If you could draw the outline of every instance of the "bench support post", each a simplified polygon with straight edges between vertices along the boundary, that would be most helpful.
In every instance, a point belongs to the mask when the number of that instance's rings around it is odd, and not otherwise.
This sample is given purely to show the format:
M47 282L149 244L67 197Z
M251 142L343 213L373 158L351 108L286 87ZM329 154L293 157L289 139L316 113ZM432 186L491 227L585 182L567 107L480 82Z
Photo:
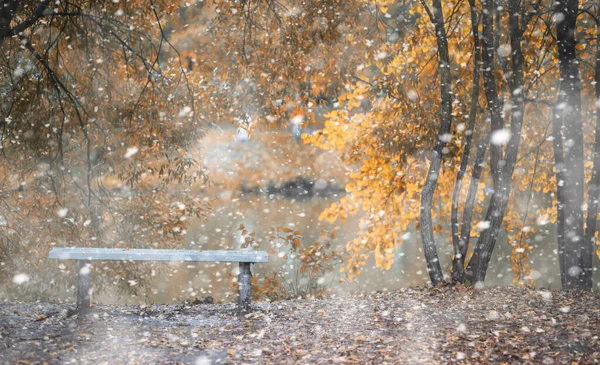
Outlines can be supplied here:
M249 262L239 262L238 288L239 295L238 300L238 310L244 311L248 310L250 306L251 286L251 281L252 275Z
M84 313L89 312L90 308L91 286L91 272L90 263L84 260L77 260L78 272L77 297L77 311L80 313Z

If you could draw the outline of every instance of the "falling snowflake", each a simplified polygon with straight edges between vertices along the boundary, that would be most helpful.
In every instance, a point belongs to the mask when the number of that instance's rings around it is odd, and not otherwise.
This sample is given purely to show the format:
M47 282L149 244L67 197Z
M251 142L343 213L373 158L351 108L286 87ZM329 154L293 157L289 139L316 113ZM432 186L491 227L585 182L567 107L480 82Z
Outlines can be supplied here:
M20 285L25 283L29 281L30 277L26 274L20 273L22 274L18 274L13 277L13 283L17 285Z
M131 147L127 148L126 155L125 153L124 158L128 159L135 155L139 150L139 148L134 146L135 147Z
M511 134L509 130L505 129L494 131L491 137L491 143L495 145L502 145L506 143L510 140L511 136Z

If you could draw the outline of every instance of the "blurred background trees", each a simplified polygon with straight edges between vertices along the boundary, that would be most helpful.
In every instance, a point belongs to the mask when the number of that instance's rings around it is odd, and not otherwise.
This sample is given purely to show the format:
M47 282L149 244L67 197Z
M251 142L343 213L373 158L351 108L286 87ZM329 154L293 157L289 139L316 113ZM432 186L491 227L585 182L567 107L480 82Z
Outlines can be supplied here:
M9 0L0 13L1 66L2 161L0 270L7 279L18 269L37 266L51 246L179 247L213 239L199 218L211 218L230 203L260 206L277 194L296 203L295 191L311 197L327 192L334 200L319 218L332 223L356 219L358 229L337 240L345 249L341 271L352 279L371 264L389 270L399 258L399 246L404 242L414 245L419 230L431 282L484 282L499 239L510 251L508 260L498 263L513 275L515 283L532 284L538 276L531 265L534 255L552 257L560 269L563 288L591 289L594 270L600 149L597 139L598 4L573 1L462 1L454 3L379 0L243 1L218 0L176 4L162 1L98 2L32 2ZM275 249L273 230L258 233L261 247ZM294 232L321 228L315 218L301 216L307 227L293 226ZM226 226L233 232L245 213L238 209ZM236 248L234 236L216 241L220 247ZM291 217L299 217L285 202L279 208ZM149 273L141 271L131 280L143 282ZM109 275L119 275L119 266L111 266ZM258 217L271 208L249 212ZM333 172L327 170L332 161L338 161ZM342 255L330 255L337 264Z
M3 276L8 277L20 267L37 266L52 246L172 246L181 242L188 224L183 217L204 215L206 202L186 189L202 172L187 152L200 135L200 121L195 111L194 99L201 97L178 56L168 56L165 51L172 48L161 26L176 15L177 8L168 2L61 2L3 1L1 42L3 54L0 75L2 82L1 117L2 185L0 198L3 206L0 252Z

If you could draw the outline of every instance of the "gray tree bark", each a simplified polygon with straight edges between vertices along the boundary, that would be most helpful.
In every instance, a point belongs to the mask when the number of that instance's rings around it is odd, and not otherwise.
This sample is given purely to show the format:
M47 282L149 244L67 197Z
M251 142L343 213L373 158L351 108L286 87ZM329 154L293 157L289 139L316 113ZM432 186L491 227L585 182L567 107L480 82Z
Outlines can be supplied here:
M480 70L480 63L481 53L478 28L479 25L478 16L474 0L469 0L471 15L471 34L474 44L474 60L473 77L471 95L471 103L469 115L469 122L466 131L465 143L460 165L457 175L452 198L451 217L451 223L452 239L454 256L452 262L452 281L461 283L465 281L464 264L469 245L468 235L470 235L471 225L470 223L473 211L474 203L474 195L470 201L468 195L463 212L463 228L466 222L469 228L466 239L463 235L459 235L459 230L458 213L460 192L462 185L462 181L465 174L469 158L473 136L475 133L475 124L477 116L479 96ZM471 183L469 187L469 194L470 194L475 180L476 170L478 170L480 175L481 169L476 161L473 171Z
M561 283L562 287L566 289L566 272L564 230L564 180L564 156L563 139L561 131L562 125L560 118L556 117L559 112L555 107L552 110L553 115L552 116L554 167L557 185L556 189L557 193L557 218L556 222L557 234L557 242Z
M585 255L587 245L592 243L584 238L584 220L583 207L584 197L583 130L581 110L581 83L579 71L579 63L577 59L575 33L578 10L578 0L557 0L555 4L555 11L562 19L556 26L556 34L560 76L560 90L555 113L553 115L553 129L559 127L563 142L564 165L560 166L560 161L555 161L557 170L562 167L563 188L562 203L564 217L562 237L564 245L563 261L562 266L564 280L563 289L591 290L591 276L588 284L585 274L588 270ZM562 182L558 181L559 188Z
M487 209L485 218L490 227L482 231L467 268L467 276L470 283L484 282L489 262L492 255L505 213L511 191L512 176L518 155L524 112L524 97L523 56L521 48L522 31L525 27L525 21L519 0L509 0L509 29L511 48L511 65L512 71L510 84L513 108L512 107L510 130L511 136L506 148L506 152L503 157L501 145L492 144L490 148L491 152L491 166L494 179L494 190ZM484 7L483 16L483 41L486 45L483 53L484 85L492 122L492 133L498 129L493 128L503 124L494 76L493 57L493 50L489 46L492 33L492 16L495 11L494 3L490 0L483 0Z
M465 260L468 252L472 227L473 212L481 175L483 169L486 151L489 140L488 138L484 138L478 143L476 159L473 168L464 209L463 214L462 225L459 240L460 258L456 265L461 267L459 272L453 265L453 280L457 282L465 282L467 279L466 273L464 267Z
M441 100L440 111L440 125L438 131L438 136L430 156L430 165L422 192L420 208L420 229L427 268L432 284L436 285L445 282L438 256L435 238L433 233L432 214L432 202L441 170L442 157L447 139L444 137L450 133L452 118L452 77L451 73L447 38L442 10L441 0L433 0L433 13L423 0L421 1L435 27L438 50L438 71L440 75L440 96Z
M594 254L594 247L596 244L597 218L600 195L600 108L596 107L596 120L594 150L594 162L591 179L588 185L588 207L584 240L583 265L585 278L584 279L585 286L588 291L592 288L592 283L593 265L592 261ZM600 22L596 22L596 29L595 75L595 91L596 99L600 101ZM600 15L600 9L597 9L596 20Z

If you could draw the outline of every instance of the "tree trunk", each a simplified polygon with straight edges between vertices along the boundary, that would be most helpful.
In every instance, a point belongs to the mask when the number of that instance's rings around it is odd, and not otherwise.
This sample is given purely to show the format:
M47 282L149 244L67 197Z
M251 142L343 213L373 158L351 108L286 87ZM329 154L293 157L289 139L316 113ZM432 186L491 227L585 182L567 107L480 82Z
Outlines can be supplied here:
M557 235L557 243L561 284L563 288L566 288L566 278L565 257L564 226L564 159L563 154L564 154L561 128L562 130L562 122L558 116L559 111L554 108L552 110L553 137L554 165L557 186L556 187L557 192L556 196L557 200L557 217L556 221Z
M468 250L469 240L459 235L458 211L460 192L462 186L462 182L469 159L472 140L474 134L479 98L480 63L481 52L479 42L479 36L478 27L479 23L474 0L469 0L471 15L471 34L473 38L474 58L473 78L470 109L468 126L466 132L465 144L458 173L457 174L452 200L451 221L452 239L454 255L452 262L452 282L465 282L464 267L465 256ZM465 203L463 218L469 218L469 229L467 235L470 235L470 221L474 204L474 195L473 200L469 206L469 198ZM473 179L469 188L469 195L473 184ZM477 160L475 164L473 172L477 167ZM478 170L480 175L481 168Z
M494 33L493 16L495 12L495 4L494 0L482 0L483 11L482 14L482 69L484 84L484 90L485 94L491 121L491 132L493 133L502 129L504 124L501 112L501 102L498 96L498 92L495 78L496 70L494 62L494 56L496 49L494 42ZM499 182L501 178L502 167L500 163L502 159L502 145L492 144L490 147L490 159L491 173L495 191L499 188Z
M560 129L564 143L564 188L564 203L563 207L564 217L563 227L564 255L565 284L564 289L592 289L586 287L584 254L586 243L584 236L583 216L584 186L583 147L583 132L581 110L581 84L579 72L579 66L576 56L576 50L575 31L578 12L578 0L557 0L555 10L557 14L562 14L563 20L557 23L557 44L560 75L560 93L558 98L557 113L553 114L553 119L557 119L555 125L562 124Z
M511 115L511 123L510 127L511 137L507 144L504 160L498 161L496 167L492 161L492 174L496 173L494 192L489 203L485 219L489 224L489 228L483 230L475 248L467 269L467 278L473 283L484 282L487 270L503 220L511 191L512 175L516 164L519 148L524 112L524 97L523 56L521 48L522 29L526 28L524 24L520 24L520 18L523 19L519 0L509 0L509 28L511 47L511 64L512 68L511 91L513 109ZM485 85L492 118L492 133L494 133L494 118L503 118L499 115L495 117L493 113L499 110L499 104L490 102L498 99L494 89L489 91ZM487 28L491 27L491 19L494 9L493 2L484 2L484 35ZM484 76L487 70L493 72L494 68L487 65L484 59ZM496 144L492 142L491 151L495 151ZM496 80L489 80L488 84L492 81L494 86ZM491 51L486 49L484 55ZM494 54L487 54L488 58ZM494 78L492 74L488 79ZM488 28L487 33L491 34Z
M585 286L587 290L591 290L592 286L593 263L592 262L596 240L595 236L597 228L598 201L600 198L600 113L600 107L596 104L596 120L594 150L594 161L591 179L588 185L588 207L584 240L583 265L585 278L584 279ZM595 76L595 91L596 99L600 101L600 23L597 23L596 30ZM600 8L596 15L598 18L600 12Z
M441 169L442 154L447 140L444 136L450 133L452 118L452 96L451 91L452 81L447 40L442 10L441 0L433 0L433 14L424 2L422 2L435 26L438 51L438 71L440 75L440 95L441 99L440 112L440 123L437 140L431 153L431 160L426 180L422 192L420 211L420 228L427 268L432 284L436 285L445 281L437 253L436 244L432 224L432 202Z
M486 138L480 141L478 146L476 159L473 167L470 184L468 190L467 196L463 213L463 217L461 231L459 239L460 245L460 261L455 265L459 265L462 271L461 275L462 277L460 282L464 282L468 279L464 270L464 264L468 251L472 226L473 213L477 191L479 187L479 182L483 168L486 151L490 140ZM453 265L453 281L455 270Z
M494 64L494 56L496 48L494 41L494 30L493 19L495 11L495 5L493 0L482 0L482 64L484 87L484 91L487 103L491 121L491 134L503 128L503 122L495 77L496 68ZM500 163L502 156L502 145L491 144L490 149L490 165L494 188L494 192L488 206L486 217L486 221L493 223L499 227L499 222L494 222L494 216L500 214L498 196L501 190L500 188L502 167ZM490 237L486 237L497 231L497 227L492 224L489 228L481 233L473 253L466 270L466 276L467 280L473 283L480 280L481 276L485 277L485 270L487 270L487 264L485 268L482 266L484 255L491 255L491 252L482 252L481 243L490 241ZM478 273L477 278L473 269L477 269ZM479 271L483 269L483 276ZM503 208L501 214L504 214ZM493 240L495 243L495 236Z

